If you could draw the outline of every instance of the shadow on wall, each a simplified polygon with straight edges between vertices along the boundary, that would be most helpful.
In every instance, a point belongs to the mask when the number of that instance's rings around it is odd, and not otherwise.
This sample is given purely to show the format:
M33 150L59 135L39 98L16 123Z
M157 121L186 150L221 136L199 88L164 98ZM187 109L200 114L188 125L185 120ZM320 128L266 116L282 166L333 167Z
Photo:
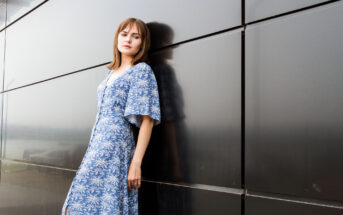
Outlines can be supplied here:
M161 113L161 124L154 127L151 137L150 144L146 152L142 166L142 179L171 182L175 183L189 181L189 163L181 158L187 158L188 142L186 126L184 122L185 115L184 112L184 103L181 86L179 84L174 69L167 63L168 59L172 59L173 48L162 48L172 44L174 36L173 30L167 25L155 22L147 23L151 36L151 44L149 56L151 66L154 72L158 85ZM190 192L167 192L169 189L164 185L161 186L156 183L144 183L141 192L144 198L140 198L140 212L143 214L175 214L182 211L182 214L192 214L191 208L183 204L191 205L191 197ZM135 138L138 134L138 129L135 127ZM146 184L146 189L143 188Z

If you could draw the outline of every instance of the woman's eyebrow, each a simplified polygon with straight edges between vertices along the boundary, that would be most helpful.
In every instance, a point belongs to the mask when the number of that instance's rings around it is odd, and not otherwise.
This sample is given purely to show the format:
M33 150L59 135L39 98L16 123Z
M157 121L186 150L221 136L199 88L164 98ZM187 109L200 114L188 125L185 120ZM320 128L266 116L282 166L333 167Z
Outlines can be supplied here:
M141 35L138 33L132 33L134 34ZM123 30L123 32L128 33L128 32Z

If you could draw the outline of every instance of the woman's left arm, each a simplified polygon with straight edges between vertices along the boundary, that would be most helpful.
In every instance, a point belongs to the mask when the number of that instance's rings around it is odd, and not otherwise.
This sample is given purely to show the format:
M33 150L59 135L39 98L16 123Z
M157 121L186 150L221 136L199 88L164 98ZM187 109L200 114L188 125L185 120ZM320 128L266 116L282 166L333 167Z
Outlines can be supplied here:
M131 193L131 184L134 188L135 189L140 188L141 182L141 166L144 155L147 147L149 143L154 123L153 119L147 115L142 115L142 123L139 130L138 138L136 148L130 166L128 176L128 188Z

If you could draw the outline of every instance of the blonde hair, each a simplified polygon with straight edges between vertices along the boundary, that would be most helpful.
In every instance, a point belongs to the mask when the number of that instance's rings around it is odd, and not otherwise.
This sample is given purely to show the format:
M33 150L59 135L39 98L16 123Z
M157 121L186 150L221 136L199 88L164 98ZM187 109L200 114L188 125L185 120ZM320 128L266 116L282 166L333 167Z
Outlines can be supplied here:
M134 57L132 61L133 66L134 65L140 62L145 62L149 63L148 54L148 52L150 48L150 33L148 28L146 24L141 20L137 18L129 17L121 22L119 25L115 34L114 40L113 51L113 59L111 63L106 67L109 69L114 70L118 69L121 64L121 54L118 49L117 47L118 43L118 37L119 33L123 30L124 30L128 25L130 29L135 25L137 26L138 32L141 36L141 41L142 41L140 50L137 53Z

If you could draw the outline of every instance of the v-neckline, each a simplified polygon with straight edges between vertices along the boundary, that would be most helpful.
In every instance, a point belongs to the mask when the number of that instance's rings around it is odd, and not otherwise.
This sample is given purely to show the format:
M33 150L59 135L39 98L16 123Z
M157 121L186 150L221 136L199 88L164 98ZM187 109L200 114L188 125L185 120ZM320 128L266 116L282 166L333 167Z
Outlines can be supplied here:
M111 70L111 71L106 80L105 85L107 87L111 85L119 78L125 74L132 68L135 66L132 66L130 67L126 70L120 74L110 83L108 83L109 80L114 71L115 70Z

